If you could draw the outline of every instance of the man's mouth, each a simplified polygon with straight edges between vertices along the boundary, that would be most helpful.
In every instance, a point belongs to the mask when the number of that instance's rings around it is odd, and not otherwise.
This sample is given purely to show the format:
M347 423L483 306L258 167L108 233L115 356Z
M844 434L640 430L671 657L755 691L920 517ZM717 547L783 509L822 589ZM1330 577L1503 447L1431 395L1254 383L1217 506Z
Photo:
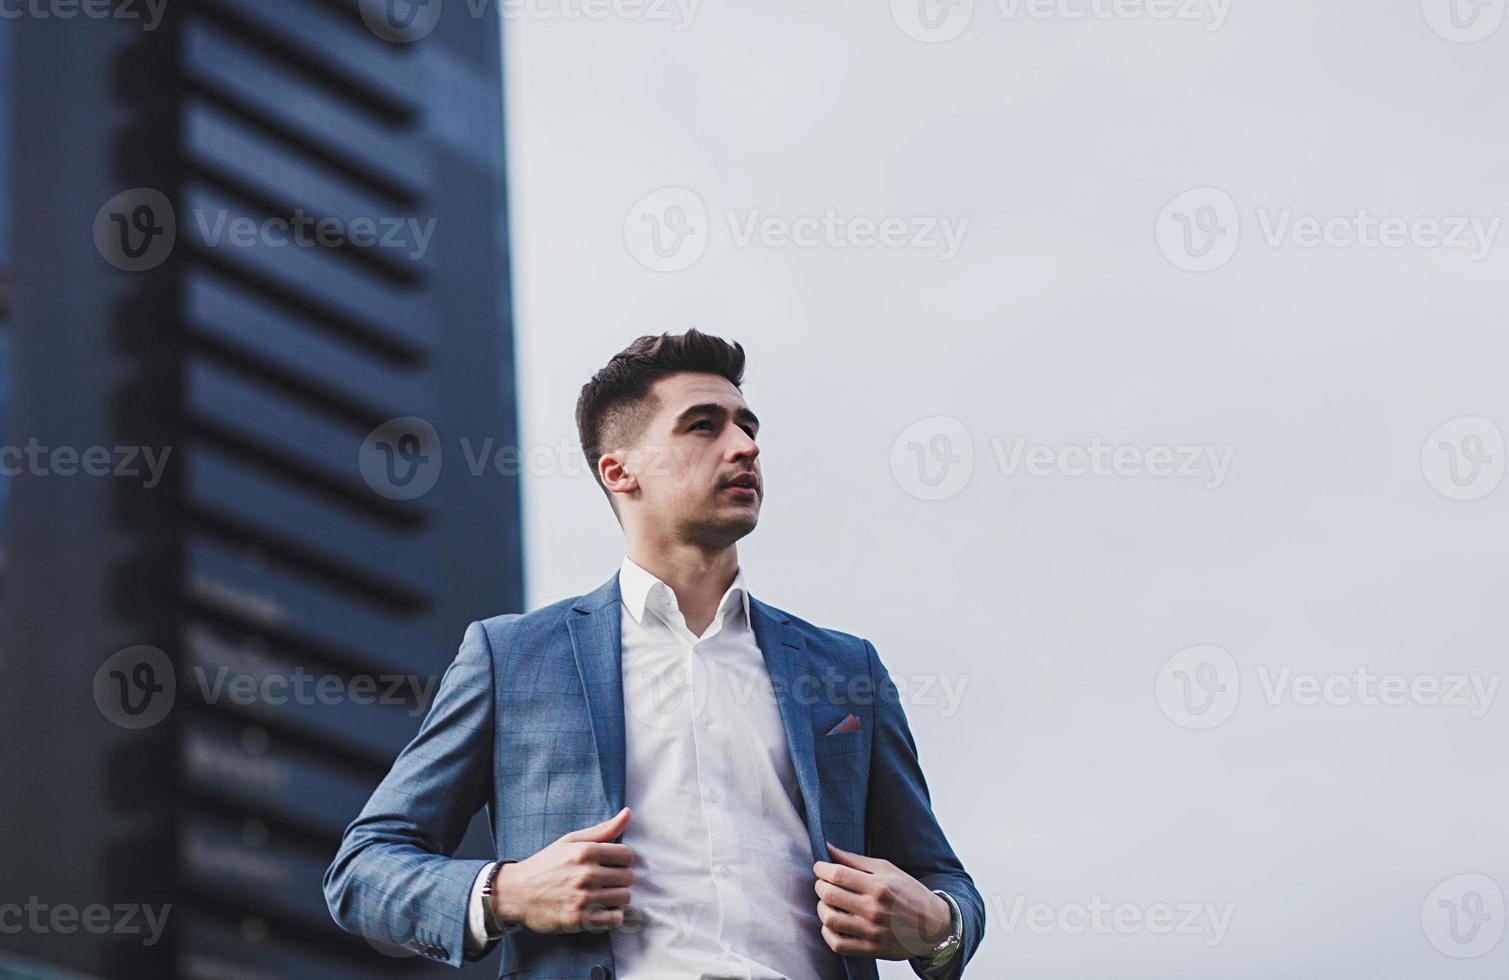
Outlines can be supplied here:
M758 479L751 474L741 474L726 482L722 489L732 492L739 496L755 496L759 492Z

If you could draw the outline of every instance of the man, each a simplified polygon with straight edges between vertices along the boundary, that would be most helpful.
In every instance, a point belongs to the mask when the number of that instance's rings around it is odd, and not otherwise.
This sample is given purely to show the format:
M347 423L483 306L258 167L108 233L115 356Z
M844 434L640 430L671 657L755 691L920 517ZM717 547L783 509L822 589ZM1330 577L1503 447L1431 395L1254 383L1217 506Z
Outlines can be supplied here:
M627 554L618 573L593 592L526 614L471 623L421 728L350 827L325 878L326 902L341 927L458 967L502 941L501 977L605 980L875 980L877 959L907 959L920 977L958 980L983 935L985 905L937 823L896 687L869 641L809 624L750 596L738 561L736 543L755 528L763 498L756 418L742 397L743 347L694 331L637 339L583 386L576 417L585 455L627 538ZM450 858L470 819L486 804L499 863Z

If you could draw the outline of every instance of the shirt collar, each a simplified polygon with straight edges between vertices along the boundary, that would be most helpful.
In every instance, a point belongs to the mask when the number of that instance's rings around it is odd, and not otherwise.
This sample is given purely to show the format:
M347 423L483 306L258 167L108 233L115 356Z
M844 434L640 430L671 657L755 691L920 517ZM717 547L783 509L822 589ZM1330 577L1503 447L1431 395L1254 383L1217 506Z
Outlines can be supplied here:
M667 609L675 607L676 603L673 590L660 579L625 555L619 574L621 600L637 623L643 623L645 609L653 598L665 602ZM734 579L720 601L714 621L725 615L729 603L735 599L741 603L746 623L750 623L749 595L743 571L740 566Z

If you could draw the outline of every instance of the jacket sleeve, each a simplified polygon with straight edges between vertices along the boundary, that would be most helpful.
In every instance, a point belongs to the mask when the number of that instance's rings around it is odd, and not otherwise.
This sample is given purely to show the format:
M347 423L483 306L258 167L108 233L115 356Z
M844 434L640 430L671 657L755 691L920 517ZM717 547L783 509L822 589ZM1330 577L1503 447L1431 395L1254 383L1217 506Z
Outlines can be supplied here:
M958 980L984 935L985 909L982 898L949 843L932 810L930 797L898 690L872 644L864 640L875 699L871 762L866 805L866 836L869 853L892 862L931 889L943 890L953 897L962 915L962 944L939 980ZM913 971L923 975L914 962Z
M480 958L466 953L464 939L469 894L484 860L456 860L451 857L474 814L488 801L493 777L494 692L492 651L483 625L474 621L467 629L457 655L442 677L436 697L414 739L402 751L357 818L347 827L337 853L324 878L324 892L331 915L344 930L361 935L376 948L393 956L407 951L460 968L464 959Z

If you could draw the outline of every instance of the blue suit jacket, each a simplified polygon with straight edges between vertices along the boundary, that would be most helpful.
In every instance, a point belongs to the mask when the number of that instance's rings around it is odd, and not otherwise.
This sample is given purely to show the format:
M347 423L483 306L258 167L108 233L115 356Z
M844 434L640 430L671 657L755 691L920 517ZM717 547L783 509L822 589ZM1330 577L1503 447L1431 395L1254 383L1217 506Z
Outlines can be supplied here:
M328 907L345 930L459 967L463 960L465 919L474 878L487 861L451 859L473 815L486 804L497 855L522 860L566 833L607 819L624 806L625 728L620 659L620 593L617 573L594 592L525 614L505 615L470 624L420 729L347 831L323 881ZM896 687L869 641L809 624L750 597L753 632L767 664L802 797L814 860L830 860L825 843L889 860L928 886L949 892L963 915L963 948L954 958L950 980L958 977L984 935L985 905L932 813L929 795ZM520 927L502 937L501 976L533 980L612 980L613 960L608 933L597 931L546 935ZM850 980L876 980L873 958L845 957ZM851 711L861 720L858 732L824 735Z

